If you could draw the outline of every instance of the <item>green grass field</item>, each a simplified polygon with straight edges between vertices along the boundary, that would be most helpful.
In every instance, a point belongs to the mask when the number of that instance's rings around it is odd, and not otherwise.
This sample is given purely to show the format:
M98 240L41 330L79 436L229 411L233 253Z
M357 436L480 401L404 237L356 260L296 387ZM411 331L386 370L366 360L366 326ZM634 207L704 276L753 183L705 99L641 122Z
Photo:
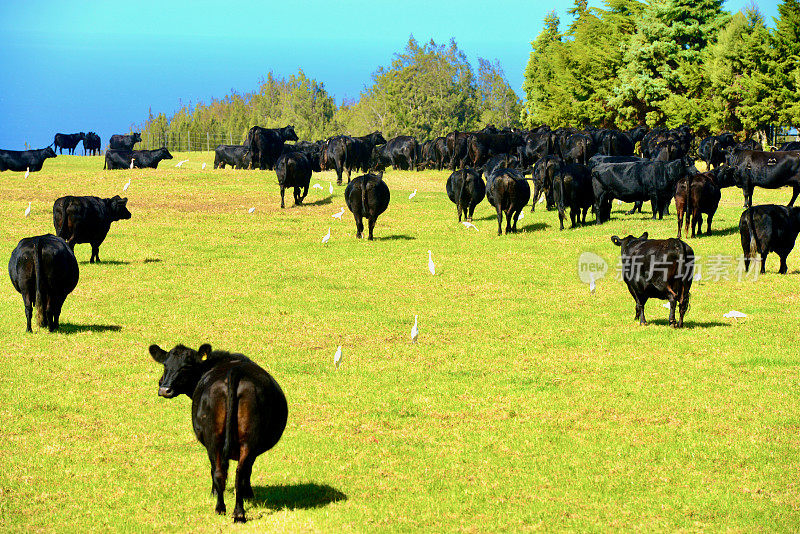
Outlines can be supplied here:
M654 239L676 236L676 215L652 222L648 213L626 217L615 203L610 224L559 231L557 212L526 210L519 234L497 237L494 211L484 200L474 212L478 232L461 226L443 189L448 172L386 172L393 202L377 222L375 242L356 240L353 217L330 218L343 205L343 186L330 199L327 191L333 172L314 176L324 189L311 189L305 205L281 210L274 172L211 170L212 153L177 154L158 170L102 171L102 158L59 156L38 173L0 174L0 248L7 259L21 237L52 233L52 201L65 194L111 197L132 177L127 193L132 219L115 223L100 250L101 264L89 265L90 245L77 245L81 281L63 306L61 332L25 334L24 304L7 279L0 294L0 531L266 532L603 530L795 532L800 524L800 359L797 352L800 285L800 256L789 256L789 274L781 277L774 254L759 280L714 280L706 275L692 286L692 304L683 330L668 328L662 300L648 302L646 328L634 322L634 303L623 282L614 279L619 250L608 237L649 232ZM228 516L214 515L208 459L191 430L189 398L166 400L156 396L162 367L150 359L147 345L203 344L248 355L276 378L288 396L289 422L280 444L257 460L252 474L256 500L246 504L248 524L232 525L234 466L228 480ZM687 240L700 257L742 254L737 230L743 197L738 189L725 189L712 236ZM611 265L593 295L577 276L577 259L582 251L595 251ZM787 203L790 192L758 190L755 203ZM332 362L337 345L343 345L344 362L337 371ZM722 318L732 308L749 314L743 321ZM419 314L419 342L411 344L409 332ZM428 249L437 265L436 277L427 272ZM332 238L325 247L319 242L330 226Z

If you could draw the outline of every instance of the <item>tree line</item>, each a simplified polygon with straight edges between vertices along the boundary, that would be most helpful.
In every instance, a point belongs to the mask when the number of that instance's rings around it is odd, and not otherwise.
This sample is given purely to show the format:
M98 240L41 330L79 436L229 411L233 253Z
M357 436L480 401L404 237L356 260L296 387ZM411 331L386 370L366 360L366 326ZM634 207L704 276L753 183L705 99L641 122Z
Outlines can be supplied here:
M576 0L569 12L571 19L564 28L555 12L548 13L542 31L532 43L532 51L525 71L523 123L528 127L540 124L629 128L643 124L652 127L676 127L685 123L701 134L729 131L758 136L760 141L770 142L779 127L800 126L800 5L797 0L782 0L773 29L767 26L763 16L754 4L742 11L732 14L722 9L723 0L605 0L602 8L588 7L587 0Z
M346 101L338 105L323 83L307 76L301 69L295 74L285 78L269 73L255 92L245 93L232 92L223 98L193 105L184 105L171 117L150 111L148 119L135 127L146 138L165 140L176 134L204 137L208 134L221 138L232 133L233 143L242 143L250 126L276 127L292 124L301 139L324 139L337 134L359 135L379 129L387 138L403 134L425 139L444 135L455 129L471 129L485 123L511 127L520 125L522 102L509 85L500 63L479 58L477 74L454 40L446 44L437 44L432 40L421 46L412 36L401 53L396 54L390 65L378 68L372 76L371 85L363 90L357 100Z

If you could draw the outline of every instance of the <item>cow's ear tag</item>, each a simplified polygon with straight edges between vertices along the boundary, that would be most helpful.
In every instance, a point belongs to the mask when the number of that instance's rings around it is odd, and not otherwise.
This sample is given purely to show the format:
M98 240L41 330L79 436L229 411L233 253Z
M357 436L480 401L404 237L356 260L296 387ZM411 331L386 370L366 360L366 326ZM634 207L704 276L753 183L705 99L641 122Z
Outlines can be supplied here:
M208 357L207 354L203 354L201 358L201 361L206 361Z

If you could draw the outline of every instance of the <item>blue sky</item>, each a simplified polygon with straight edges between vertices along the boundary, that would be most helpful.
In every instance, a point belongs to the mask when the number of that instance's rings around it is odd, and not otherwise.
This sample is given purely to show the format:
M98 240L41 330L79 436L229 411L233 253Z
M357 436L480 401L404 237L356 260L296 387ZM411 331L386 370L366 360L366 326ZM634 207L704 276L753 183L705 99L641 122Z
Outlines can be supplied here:
M306 74L323 82L339 103L343 97L357 97L377 67L390 63L393 54L404 47L411 33L420 43L433 39L440 44L454 37L475 67L478 56L501 61L512 87L521 95L522 74L530 51L530 43L540 31L545 13L555 8L564 23L573 1L556 0L544 4L533 0L511 0L503 2L461 0L457 2L405 0L401 2L354 1L348 0L257 2L153 1L119 2L45 1L29 0L25 2L1 2L0 15L4 27L0 39L0 149L23 149L25 143L37 148L50 144L56 132L97 131L105 144L112 133L123 133L146 117L149 108L171 114L184 102L208 101L212 97L220 98L234 89L240 92L252 91L269 70L286 77L302 67ZM777 13L777 0L757 3L769 22ZM726 9L737 12L748 0L728 0Z

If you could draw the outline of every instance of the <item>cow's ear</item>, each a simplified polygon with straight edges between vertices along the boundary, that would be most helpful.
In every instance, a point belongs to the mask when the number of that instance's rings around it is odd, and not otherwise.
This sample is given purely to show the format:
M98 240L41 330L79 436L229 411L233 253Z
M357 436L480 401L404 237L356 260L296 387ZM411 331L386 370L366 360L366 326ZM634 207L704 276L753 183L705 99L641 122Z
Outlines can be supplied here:
M149 352L152 358L157 362L163 364L168 356L168 352L165 351L155 344L149 346Z
M648 232L645 231L640 237L639 239L643 239L644 240L648 239Z
M122 205L126 205L128 200L128 198L127 197L120 199L120 201L119 201Z
M198 356L201 361L206 361L212 352L212 348L210 344L206 343L206 344L201 345L198 351Z
M611 240L615 245L620 246L621 246L621 241L618 236L615 235L611 237Z

